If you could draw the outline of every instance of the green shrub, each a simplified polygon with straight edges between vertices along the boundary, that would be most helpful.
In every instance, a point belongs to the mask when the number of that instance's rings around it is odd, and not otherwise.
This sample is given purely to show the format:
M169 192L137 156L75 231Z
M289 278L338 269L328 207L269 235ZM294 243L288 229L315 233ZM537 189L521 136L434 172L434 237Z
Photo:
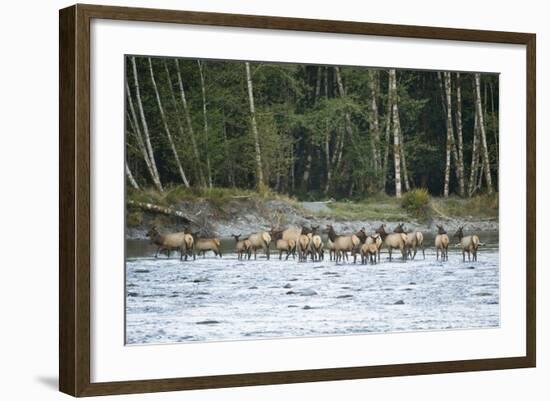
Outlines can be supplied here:
M425 218L428 216L430 208L430 196L428 190L424 188L414 189L404 194L402 198L401 205L407 212L413 215L418 218Z
M128 211L126 217L126 224L128 227L132 227L137 226L141 224L143 220L143 216L141 212L139 211Z

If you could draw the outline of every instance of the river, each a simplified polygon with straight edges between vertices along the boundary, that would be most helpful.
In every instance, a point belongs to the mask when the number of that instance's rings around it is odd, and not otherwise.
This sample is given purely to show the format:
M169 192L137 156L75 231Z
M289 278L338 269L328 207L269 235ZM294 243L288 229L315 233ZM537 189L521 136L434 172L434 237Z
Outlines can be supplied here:
M479 237L486 245L479 250L477 262L463 262L460 250L452 245L449 249L449 262L436 261L433 237L425 234L426 258L420 252L414 261L387 260L387 253L383 250L381 264L365 265L349 263L339 264L329 261L299 263L291 258L280 262L274 250L269 261L259 252L257 260L239 261L233 251L234 239L222 239L223 258L217 258L211 253L194 261L182 262L174 253L170 259L164 255L154 258L155 247L143 240L126 240L126 344L164 343L230 340L433 330L489 328L500 326L498 232L482 232Z

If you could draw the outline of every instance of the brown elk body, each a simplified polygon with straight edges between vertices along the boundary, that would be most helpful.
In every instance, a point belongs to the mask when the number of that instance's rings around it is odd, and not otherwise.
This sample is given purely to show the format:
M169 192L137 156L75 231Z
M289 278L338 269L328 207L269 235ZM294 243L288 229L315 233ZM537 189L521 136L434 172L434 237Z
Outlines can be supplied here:
M352 255L354 259L354 263L356 263L357 255L358 254L362 255L361 254L361 249L362 245L366 242L367 237L368 237L364 228L362 228L354 234L358 239L359 240L352 251Z
M459 244L462 249L463 258L463 262L465 262L465 258L466 252L468 255L468 261L471 261L472 256L474 261L477 261L477 251L480 245L481 246L485 244L481 243L479 237L475 235L464 236L463 231L464 226L460 226L454 236L459 238Z
M235 247L235 252L236 252L238 256L238 260L245 259L247 255L249 260L250 259L251 253L251 245L250 241L246 238L247 239L240 239L241 235L237 235L233 234L232 235L235 239L236 242Z
M403 260L406 260L406 235L401 233L387 233L385 230L385 226L383 223L376 231L380 236L382 240L382 246L388 249L389 256L390 262L392 259L392 253L393 249L399 249L401 252Z
M275 241L276 248L279 253L279 260L281 260L283 252L286 252L286 256L285 260L288 260L289 255L292 254L295 258L296 245L296 241L293 239L283 239L283 233L287 230L278 230L272 229L270 232L273 241Z
M216 256L223 257L220 249L220 242L218 238L198 238L198 233L193 233L195 253L200 256L201 252L204 258L207 251L212 251Z
M329 251L329 257L330 261L335 260L336 258L336 249L333 242L328 237L327 244L327 248Z
M324 259L324 255L323 242L321 236L317 233L320 226L312 226L312 232L309 236L310 236L309 248L309 252L313 260L319 261Z
M263 249L265 253L268 260L270 259L270 251L269 247L271 242L271 235L265 231L261 231L263 232L258 232L250 235L248 238L251 244L251 249L254 254L254 259L256 259L257 249Z
M311 234L301 234L298 238L297 246L298 254L299 261L302 262L307 260L307 256L309 251L309 245L311 238L310 239Z
M338 235L336 234L332 225L327 225L325 232L326 231L330 240L333 244L335 251L335 261L337 262L341 260L348 260L348 252L353 252L356 248L360 242L359 238L355 234L349 235Z
M448 254L449 238L446 232L442 226L436 225L438 228L438 232L435 238L436 260L439 260L439 254L441 254L441 261L448 260Z
M281 235L281 239L286 240L293 240L296 242L298 241L298 237L302 234L302 228L294 227L290 227L283 230Z
M417 248L420 248L422 251L423 259L425 259L425 250L423 240L424 242L424 237L422 232L418 231L415 232L417 239ZM416 248L413 256L413 260L416 254Z
M365 241L365 244L375 244L377 248L377 258L378 264L380 261L380 250L382 246L383 242L381 237L380 234L376 233L368 236Z
M166 252L169 258L172 251L180 251L180 260L182 260L185 253L185 260L187 260L187 252L188 246L191 250L193 247L193 238L189 234L182 232L163 234L159 232L155 225L146 234L147 237L151 238L152 242L157 246L157 250L155 254L155 258L158 257L159 252Z
M420 247L422 248L424 259L425 257L423 243L423 235L420 231L411 232L407 232L406 233L403 222L394 229L394 233L406 234L405 243L407 256L412 260L414 259L417 253L418 248Z
M372 241L368 243L365 240L365 243L361 246L360 250L361 258L361 262L362 264L366 264L370 261L371 264L375 264L377 263L377 259L378 251L379 249L375 240Z

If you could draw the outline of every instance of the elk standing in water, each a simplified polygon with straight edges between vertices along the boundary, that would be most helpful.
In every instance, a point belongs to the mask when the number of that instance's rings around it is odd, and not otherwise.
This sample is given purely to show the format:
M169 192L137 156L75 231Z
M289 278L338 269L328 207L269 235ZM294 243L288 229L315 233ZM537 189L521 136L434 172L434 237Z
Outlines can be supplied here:
M394 229L394 233L400 233L406 235L406 252L408 257L412 260L414 259L417 253L417 250L420 246L422 249L424 260L425 256L423 242L423 234L418 231L410 232L406 232L405 228L403 223L401 223Z
M312 226L312 231L309 246L309 251L313 260L323 260L324 258L323 242L321 236L317 234L319 226Z
M334 245L335 251L335 261L344 260L344 258L348 260L347 252L352 252L357 246L360 242L359 238L354 234L349 236L341 235L336 234L332 225L327 225L325 232L327 233L330 240Z
M376 231L377 234L379 234L382 240L382 245L388 249L389 256L390 262L392 259L392 249L399 249L401 252L403 261L406 260L406 235L399 233L387 233L385 230L385 224L382 224Z
M442 261L448 260L448 251L449 239L447 233L444 228L440 225L436 225L438 229L438 232L435 238L436 256L436 260L439 260L439 254L441 251L441 257Z
M354 248L352 252L352 255L354 259L354 263L356 263L357 253L361 254L361 250L362 246L366 241L368 237L366 233L365 228L362 228L354 234L359 240L359 242Z
M194 245L195 251L200 257L201 252L204 258L207 251L213 251L216 256L223 257L220 248L220 242L218 238L198 238L199 232L196 232L192 234L194 241Z
M283 234L285 230L277 230L273 229L269 232L276 244L276 248L279 252L279 260L281 260L283 252L286 252L286 260L288 260L289 255L292 254L295 258L296 242L294 239L283 239Z
M329 238L327 241L327 248L329 251L329 257L330 261L335 260L336 258L336 250L333 242Z
M258 249L263 249L265 253L268 260L270 259L270 251L269 247L271 242L271 237L269 233L265 231L261 231L263 232L258 232L250 235L248 239L251 243L251 249L254 253L254 258L256 261L256 254Z
M151 238L152 242L158 247L154 257L157 258L160 251L161 252L166 251L169 258L172 251L180 251L180 260L182 260L185 252L186 257L185 260L187 260L187 255L186 250L188 240L192 249L193 245L193 238L184 232L161 234L155 225L146 234L147 237Z
M312 230L306 227L302 227L301 232L298 238L297 245L299 260L301 262L307 261L307 256L309 252L309 245L312 238Z
M377 257L379 254L379 248L377 244L377 240L379 237L375 238L371 236L367 237L372 239L368 243L367 241L362 245L360 249L361 259L361 264L367 264L369 260L371 264L377 264Z
M377 233L368 236L365 241L365 244L369 245L371 244L375 244L377 249L377 262L380 263L380 250L383 243L381 236Z
M462 249L463 258L463 262L465 262L465 254L468 253L468 259L470 262L472 256L474 261L477 261L477 251L480 245L481 246L485 244L481 243L479 237L475 235L464 236L463 231L464 226L460 226L454 236L459 238L459 244Z
M240 234L238 235L232 234L232 237L234 237L236 242L235 249L236 254L237 252L238 258L239 260L247 258L246 257L246 255L248 255L248 259L250 259L251 253L251 244L249 240L247 239L240 240L241 235Z

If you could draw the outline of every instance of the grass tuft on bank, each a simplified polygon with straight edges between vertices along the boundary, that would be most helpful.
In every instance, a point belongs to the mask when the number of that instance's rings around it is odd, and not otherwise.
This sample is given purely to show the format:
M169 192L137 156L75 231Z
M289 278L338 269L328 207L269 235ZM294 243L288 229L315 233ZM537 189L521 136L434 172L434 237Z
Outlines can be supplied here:
M432 208L450 217L457 218L490 219L489 220L498 219L499 204L498 193L489 195L485 194L477 195L471 198L463 198L452 196L446 199L444 198L432 198Z

